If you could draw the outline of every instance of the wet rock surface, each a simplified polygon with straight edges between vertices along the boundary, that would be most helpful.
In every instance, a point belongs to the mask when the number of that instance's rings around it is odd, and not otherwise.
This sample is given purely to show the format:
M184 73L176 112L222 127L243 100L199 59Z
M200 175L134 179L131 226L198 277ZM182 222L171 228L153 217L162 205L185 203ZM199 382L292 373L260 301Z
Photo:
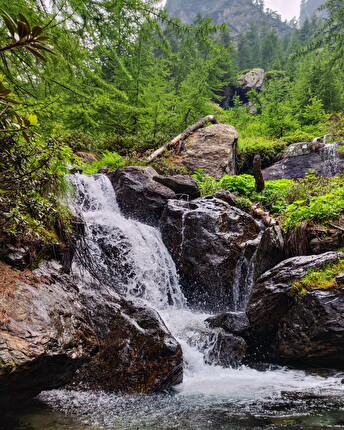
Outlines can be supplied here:
M290 311L283 317L279 323L277 334L273 346L279 360L289 364L314 365L344 369L344 289L339 290L315 290L310 292L299 298Z
M241 335L245 333L249 328L250 324L247 316L245 312L226 312L228 313L223 313L213 316L207 318L206 321L211 328L221 328L228 333L232 333Z
M200 309L215 310L232 310L236 299L233 290L236 277L237 264L247 241L257 238L259 231L259 226L251 216L237 208L231 206L221 200L214 198L205 198L189 202L169 200L162 217L160 227L163 239L176 264L180 277L182 289L190 305ZM246 249L252 254L254 250Z
M122 304L121 309L114 313L113 320L107 335L102 343L101 349L94 359L78 371L74 379L74 383L81 383L83 387L121 392L149 393L166 390L181 382L183 377L183 360L181 347L169 332L157 312L151 309L135 307L128 303Z
M295 303L295 299L291 293L292 285L294 281L300 279L306 275L309 269L319 269L329 263L337 262L343 255L334 251L319 255L293 257L283 261L259 277L253 290L248 306L248 315L253 332L257 335L262 335L266 336L276 333L278 324L280 320L292 307Z
M284 261L265 273L258 279L253 291L248 307L248 315L250 323L249 338L248 342L251 349L257 351L253 354L262 355L269 354L275 361L286 364L330 366L343 368L343 328L344 324L343 311L343 290L337 289L324 291L315 289L301 296L292 291L293 282L305 276L309 269L320 269L326 265L335 263L343 257L343 253L329 252L319 255L294 257Z
M205 175L212 176L219 180L225 173L232 175L236 173L236 157L238 134L234 127L222 124L216 124L198 130L191 135L187 140L181 154L181 158L178 162L182 163L186 168L193 172L197 169L203 169Z
M214 365L221 366L225 368L234 367L238 367L242 362L245 356L246 348L247 346L245 340L241 337L226 333L222 330L217 331L219 332L213 334L210 338L210 344L211 346L206 357L206 363Z
M100 286L99 282L91 278L82 280L63 273L62 267L55 261L44 264L33 273L28 270L24 272L16 271L1 263L0 334L0 394L1 408L32 398L41 391L60 387L70 382L77 369L87 363L97 369L98 362L102 364L100 375L108 375L100 378L96 388L119 390L127 392L149 392L167 389L182 380L182 353L179 345L166 328L155 311L136 307L120 298L114 290L105 286ZM109 383L108 377L113 371L117 375L116 383ZM86 372L84 382L92 385L93 378L86 379ZM149 370L144 379L144 367ZM133 362L128 368L128 360ZM117 374L113 369L114 365L117 369ZM121 380L118 376L121 372Z
M117 202L121 209L122 213L126 216L130 217L142 222L152 225L157 225L163 210L168 200L176 197L176 193L164 185L154 180L154 176L159 176L157 172L151 167L124 167L108 175L116 193Z
M2 406L23 399L34 396L44 389L55 388L68 382L80 364L93 356L99 345L97 337L78 299L78 289L67 277L61 274L60 267L56 264L34 275L29 272L25 274L2 266L0 307L0 397Z
M266 228L262 235L262 237L257 250L255 266L255 278L257 278L268 270L275 266L279 263L286 258L285 248L285 244L282 230L280 226L276 225L271 227Z

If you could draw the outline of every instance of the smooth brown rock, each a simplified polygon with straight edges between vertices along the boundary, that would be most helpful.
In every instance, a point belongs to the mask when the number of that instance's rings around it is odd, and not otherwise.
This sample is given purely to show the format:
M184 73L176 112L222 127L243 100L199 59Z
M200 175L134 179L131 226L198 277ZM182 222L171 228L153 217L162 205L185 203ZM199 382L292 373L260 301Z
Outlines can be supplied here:
M232 175L236 174L236 157L238 134L234 127L222 124L216 124L198 130L189 137L186 142L183 150L181 154L181 163L191 171L198 169L203 169L205 175L212 176L219 180L225 173Z

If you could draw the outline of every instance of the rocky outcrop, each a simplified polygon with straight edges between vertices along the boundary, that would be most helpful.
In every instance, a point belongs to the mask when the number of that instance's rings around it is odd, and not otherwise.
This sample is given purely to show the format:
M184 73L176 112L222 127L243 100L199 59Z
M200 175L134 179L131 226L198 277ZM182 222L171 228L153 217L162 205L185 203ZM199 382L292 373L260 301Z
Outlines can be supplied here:
M246 92L247 92L251 90L261 91L263 87L264 82L265 74L264 70L260 68L255 68L241 75L238 80L240 87Z
M280 321L275 341L273 346L280 360L290 364L313 365L319 365L325 367L332 367L344 369L344 289L339 290L317 290L310 292L299 298L292 308Z
M317 175L328 177L340 174L344 172L344 153L338 150L340 145L336 143L327 144L316 142L300 142L289 146L282 156L281 160L264 170L263 175L265 180L286 179L295 179L304 177L311 169Z
M319 364L325 366L331 364L340 367L339 361L334 356L342 357L343 351L343 342L337 342L337 336L343 329L343 292L339 290L320 291L315 289L300 297L292 290L293 282L305 276L310 269L321 269L324 265L337 262L339 258L343 258L344 254L335 252L330 252L318 255L295 257L285 260L258 278L250 299L248 309L248 315L250 323L250 346L256 347L256 352L263 355L268 349L273 355L275 360L285 363ZM310 345L314 343L314 347Z
M82 383L82 387L120 392L149 393L163 391L183 381L183 361L181 347L168 331L157 312L151 309L140 307L134 307L128 303L121 306L121 309L114 312L113 319L109 332L102 343L101 349L94 359L80 370L74 379L74 384Z
M283 237L283 233L281 227L275 224L274 226L266 228L262 235L262 237L257 249L255 267L255 278L258 278L262 274L276 265L286 258L284 238Z
M195 17L199 14L208 18L212 18L216 24L227 23L233 35L235 36L248 30L253 23L259 27L267 27L275 30L280 34L285 34L289 29L286 23L282 22L275 14L269 14L264 12L264 8L250 1L244 0L190 0L186 2L182 0L167 0L166 7L170 14L175 17L180 18L185 23L192 24Z
M199 196L199 190L196 182L191 178L187 176L181 175L166 177L160 176L152 167L140 167L134 166L121 168L115 172L108 175L116 193L117 201L124 215L154 226L158 224L162 212L166 204L169 199L182 198L192 199Z
M97 388L129 392L149 392L167 389L182 380L182 353L179 345L168 331L155 311L138 307L124 301L112 289L101 285L89 275L82 280L63 273L61 266L57 262L44 263L36 272L14 270L5 265L0 265L1 278L0 287L1 292L0 305L0 402L2 407L31 398L43 390L60 387L70 382L78 368L84 376L83 387L90 386L95 387L93 374L87 373L85 369L91 368L98 372ZM108 378L112 376L116 378L110 383ZM76 377L75 383L81 380Z
M217 332L212 334L209 340L210 346L208 351L205 357L205 362L208 364L220 366L225 368L234 367L238 367L242 362L245 356L246 348L247 346L245 340L241 337L226 333L222 330L218 330Z
M62 275L57 265L52 265L49 270L49 277L46 271L39 272L35 275L28 271L20 272L1 264L0 333L0 397L2 406L34 396L44 389L56 388L69 382L75 371L85 360L89 360L96 352L99 346L99 342L90 322L81 307L76 285L71 282L67 275Z
M239 259L243 252L247 241L257 238L259 231L259 226L250 215L216 198L205 198L190 202L170 200L165 209L161 221L160 227L163 239L175 262L180 276L180 280L183 291L188 300L189 304L197 308L212 310L232 310L236 302L240 301L240 297L235 297L240 287L236 278L244 265L242 260L239 268L237 268ZM253 254L254 250L247 249L247 252Z
M291 293L293 281L303 278L309 269L318 269L329 263L337 262L341 254L334 252L331 252L319 255L293 257L283 261L262 275L257 281L251 296L248 307L248 315L252 330L258 335L267 335L276 333L280 319L289 311L296 301Z
M182 164L188 169L193 172L197 169L203 169L204 174L220 179L226 173L232 175L236 173L236 157L238 134L234 127L222 124L216 124L200 129L199 129L190 136L185 143L184 148L177 162Z

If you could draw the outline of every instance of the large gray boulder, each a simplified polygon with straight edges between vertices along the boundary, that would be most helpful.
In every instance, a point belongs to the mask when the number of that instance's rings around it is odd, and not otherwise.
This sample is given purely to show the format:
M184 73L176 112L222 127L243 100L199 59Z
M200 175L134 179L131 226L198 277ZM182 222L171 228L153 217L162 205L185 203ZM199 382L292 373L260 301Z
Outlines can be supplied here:
M191 171L198 169L202 169L206 175L216 177L214 178L219 179L226 173L233 175L236 173L236 157L238 134L234 127L222 124L216 124L199 129L195 132L187 139L182 152L180 162Z
M255 68L241 75L238 80L240 86L243 90L247 92L253 89L257 91L261 91L263 87L265 76L265 74L264 69L259 68Z
M287 179L295 179L304 177L309 171L314 171L316 175L327 177L338 175L344 172L344 153L339 151L339 144L335 143L325 145L324 143L316 142L301 142L290 145L282 155L281 160L269 167L263 170L263 175L265 180Z
M172 200L168 202L161 219L160 227L165 245L170 252L179 272L182 289L190 304L195 307L210 310L233 310L244 298L239 295L245 290L247 278L248 264L255 251L254 246L246 246L249 241L257 238L259 231L259 227L255 220L248 214L222 200L214 198L204 198L189 202ZM240 257L243 257L239 265L238 261Z

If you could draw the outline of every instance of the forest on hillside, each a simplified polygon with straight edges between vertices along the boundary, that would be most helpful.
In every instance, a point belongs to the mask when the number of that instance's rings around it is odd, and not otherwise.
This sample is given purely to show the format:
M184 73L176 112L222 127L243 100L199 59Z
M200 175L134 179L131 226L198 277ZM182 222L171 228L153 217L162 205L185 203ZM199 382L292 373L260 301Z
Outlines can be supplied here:
M128 164L142 164L147 155L205 115L215 115L219 121L235 126L240 136L241 156L258 152L267 159L290 143L306 140L329 133L341 140L344 127L343 55L344 51L344 4L338 0L326 0L327 19L306 19L301 28L294 22L286 35L281 37L275 30L253 25L234 40L227 25L216 25L210 20L198 15L192 24L186 26L159 7L159 1L128 0L108 1L71 0L47 2L32 0L3 0L0 28L0 230L3 241L16 239L52 243L60 240L70 230L70 216L59 198L66 190L64 176L71 165L92 173L105 164L111 169ZM223 87L236 83L243 71L255 67L265 68L266 80L263 92L249 92L249 103L244 104L239 96L234 96L232 109L220 108ZM84 166L81 153L92 153L99 161ZM169 157L159 160L159 167L163 173L171 168Z

